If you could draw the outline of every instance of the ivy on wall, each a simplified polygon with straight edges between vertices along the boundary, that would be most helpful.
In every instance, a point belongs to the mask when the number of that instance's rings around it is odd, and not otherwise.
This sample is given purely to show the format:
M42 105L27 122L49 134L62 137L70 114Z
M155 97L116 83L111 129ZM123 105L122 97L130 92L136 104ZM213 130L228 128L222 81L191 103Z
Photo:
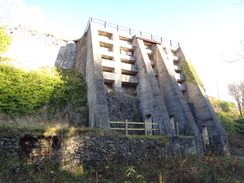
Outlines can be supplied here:
M68 102L76 106L81 105L86 105L86 85L83 80L81 75L77 74L72 70L58 70L54 68L43 68L37 71L24 71L20 69L1 63L0 64L0 113L4 113L13 116L17 115L21 116L22 115L31 114L37 112L41 108L48 105L49 106L62 107Z
M185 77L185 79L186 81L191 83L200 85L204 90L205 90L204 86L199 77L193 65L187 61L185 60L183 60L182 63L183 73Z

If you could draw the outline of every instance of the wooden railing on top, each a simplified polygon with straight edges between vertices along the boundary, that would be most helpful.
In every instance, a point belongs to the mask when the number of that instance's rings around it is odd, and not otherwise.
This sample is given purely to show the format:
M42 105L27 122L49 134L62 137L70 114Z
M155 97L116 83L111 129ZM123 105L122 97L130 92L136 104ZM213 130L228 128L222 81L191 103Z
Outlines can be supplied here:
M110 124L125 124L125 128L113 128L112 126L111 130L121 130L125 131L125 134L128 135L128 131L133 130L144 131L145 135L147 135L147 131L155 130L159 130L160 129L149 128L151 129L147 128L147 126L148 124L151 125L159 125L159 123L148 123L146 121L142 122L128 122L128 120L124 121L110 121ZM133 128L129 127L129 124L143 124L144 126L144 128Z

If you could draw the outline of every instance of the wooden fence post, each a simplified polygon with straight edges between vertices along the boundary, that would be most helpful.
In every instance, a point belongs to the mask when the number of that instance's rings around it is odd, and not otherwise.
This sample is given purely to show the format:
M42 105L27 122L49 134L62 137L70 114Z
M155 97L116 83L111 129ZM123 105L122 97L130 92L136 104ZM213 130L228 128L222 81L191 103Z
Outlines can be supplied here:
M145 120L144 123L145 135L147 135L147 131L146 122Z
M126 118L125 125L126 137L128 134L128 122Z

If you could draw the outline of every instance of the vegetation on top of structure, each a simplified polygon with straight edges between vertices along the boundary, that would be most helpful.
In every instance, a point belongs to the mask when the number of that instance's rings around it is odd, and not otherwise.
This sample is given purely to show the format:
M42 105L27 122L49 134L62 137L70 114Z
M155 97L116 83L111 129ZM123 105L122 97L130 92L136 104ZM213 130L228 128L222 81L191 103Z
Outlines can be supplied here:
M41 69L37 71L24 71L20 69L1 63L0 64L0 113L7 114L11 116L18 116L36 113L39 109L45 106L54 107L62 107L69 102L71 104L75 106L86 106L86 85L82 78L81 74L77 74L72 70L58 70L54 68L46 67Z
M199 85L200 86L205 90L204 86L199 77L194 67L191 63L186 60L183 60L182 63L183 73L185 77L185 80L188 82Z
M7 35L5 32L5 27L0 27L0 55L1 57L2 53L6 52L8 48L11 43L12 39L11 36Z

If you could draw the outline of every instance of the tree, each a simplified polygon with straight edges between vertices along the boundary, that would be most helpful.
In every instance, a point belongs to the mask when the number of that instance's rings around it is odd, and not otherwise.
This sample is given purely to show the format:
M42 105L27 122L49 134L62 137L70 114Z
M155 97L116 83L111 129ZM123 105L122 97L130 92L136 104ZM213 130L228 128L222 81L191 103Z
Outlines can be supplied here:
M4 27L0 27L0 55L1 57L2 53L6 52L10 44L12 39L11 36L10 36L5 33L5 29Z
M237 104L240 116L242 117L243 116L244 100L244 83L243 81L239 83L240 84L234 83L228 84L228 87L229 93L235 100Z
M239 89L241 93L241 100L242 108L242 112L244 109L244 81L241 81L239 85Z

